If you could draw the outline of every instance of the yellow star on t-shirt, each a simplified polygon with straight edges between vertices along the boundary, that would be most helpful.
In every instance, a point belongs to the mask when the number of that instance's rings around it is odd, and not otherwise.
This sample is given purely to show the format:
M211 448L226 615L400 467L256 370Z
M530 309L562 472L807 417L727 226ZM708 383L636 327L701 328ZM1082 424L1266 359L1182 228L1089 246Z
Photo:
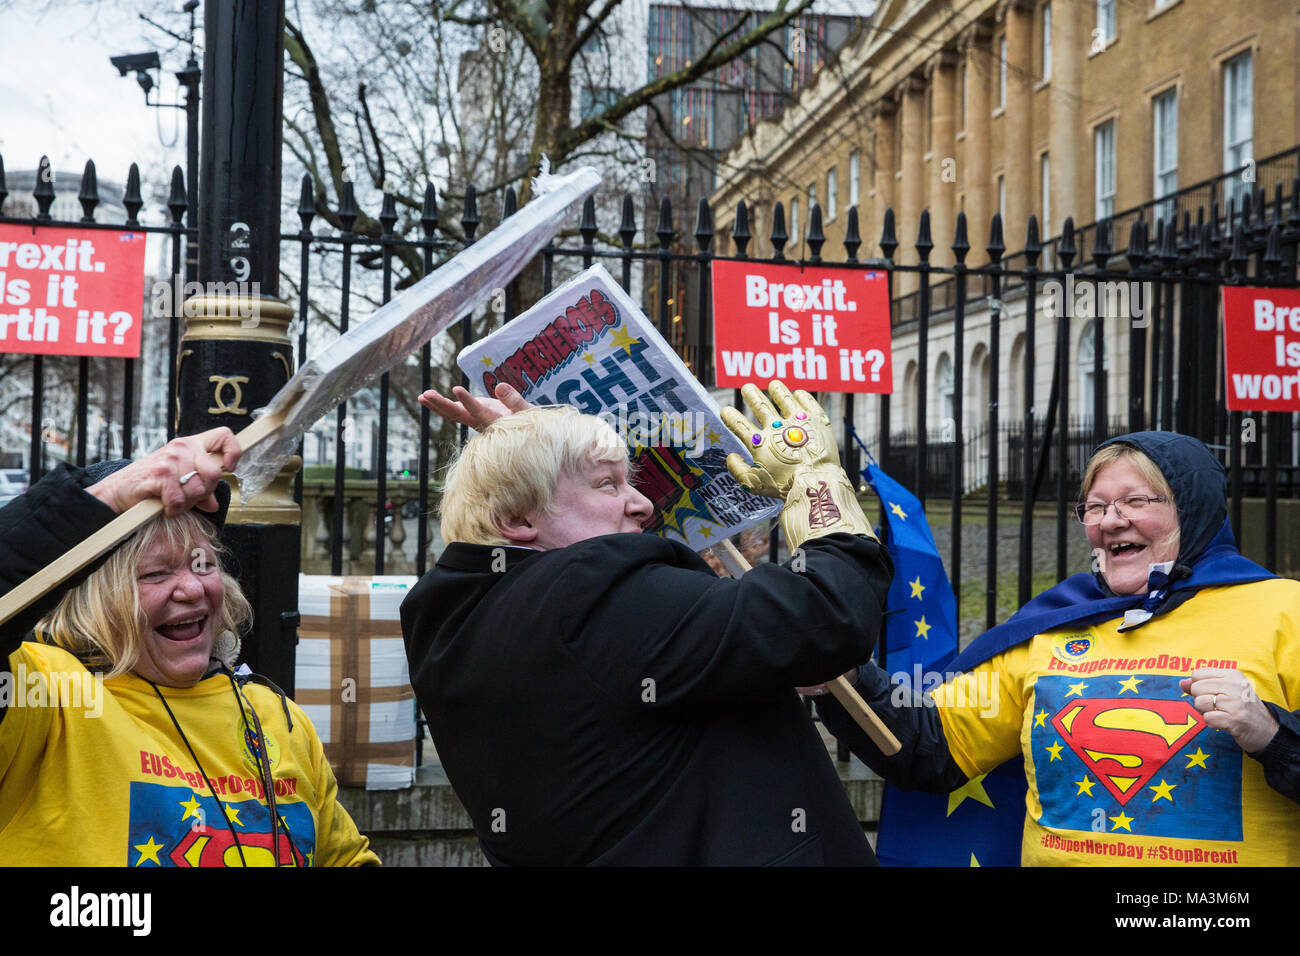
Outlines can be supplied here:
M1064 749L1061 744L1058 742L1044 748L1051 754L1051 756L1048 763L1061 759L1060 752Z
M1135 675L1123 681L1118 681L1119 689L1118 693L1121 694L1126 690L1133 691L1136 695L1137 689L1137 684L1143 683L1143 679L1138 679Z
M1184 769L1189 769L1194 766L1199 766L1207 770L1208 768L1205 762L1210 755L1203 752L1198 745L1196 752L1182 755L1189 759L1189 762Z
M1079 781L1072 782L1079 788L1076 795L1085 795L1092 796L1092 788L1096 783L1093 781L1086 775Z
M587 352L581 356L581 359L590 366L595 362L596 356L594 352Z
M914 621L917 631L916 635L924 638L928 640L928 630L932 628L933 626L926 623L924 615L920 620Z
M490 368L494 364L492 359L489 356L485 355L480 359L486 368Z
M247 826L237 818L240 811L239 807L227 806L227 813L231 823L236 824L242 827Z
M1148 788L1155 792L1156 796L1151 799L1153 803L1162 798L1166 799L1173 804L1171 793L1177 786L1169 784L1162 778L1160 784Z
M1121 828L1131 833L1133 832L1130 825L1134 818L1126 816L1122 810L1120 815L1108 818L1115 823L1112 828L1112 832Z
M897 503L890 503L890 507L891 511L902 519L906 521L907 515Z
M184 820L192 816L201 817L200 806L200 802L194 794L192 794L190 800L184 802L180 802L179 806L186 808L182 818Z
M623 348L630 357L632 351L632 346L636 344L641 344L641 340L632 337L625 327L620 326L612 332L611 336L612 344L617 347Z
M1082 696L1082 691L1087 686L1086 682L1080 682L1074 684L1068 685L1068 691L1066 695L1067 698L1072 695L1078 695Z
M994 805L983 785L983 781L987 774L982 774L969 780L963 785L949 794L947 816L951 816L954 810L965 800L969 798L994 809Z
M1045 722L1049 715L1045 709L1035 715L1035 727L1045 727Z
M908 582L911 592L910 597L922 599L922 592L926 589L920 582L919 574L918 576L914 581Z
M141 853L140 858L136 861L135 866L139 866L147 859L151 860L157 865L162 866L157 856L158 851L163 848L164 844L160 843L155 844L151 834L146 844L140 845L134 845L134 848Z

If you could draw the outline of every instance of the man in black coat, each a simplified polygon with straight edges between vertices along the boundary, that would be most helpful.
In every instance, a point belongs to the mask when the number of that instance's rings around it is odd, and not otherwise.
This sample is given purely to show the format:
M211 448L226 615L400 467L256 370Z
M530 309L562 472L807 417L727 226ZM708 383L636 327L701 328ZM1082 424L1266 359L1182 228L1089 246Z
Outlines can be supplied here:
M723 419L756 452L754 468L732 455L732 473L754 491L787 498L782 520L795 555L786 566L761 565L738 580L718 578L700 557L680 543L636 532L651 515L650 503L630 485L626 449L605 422L572 409L531 409L498 420L468 443L448 475L443 505L444 554L402 604L402 621L414 686L441 760L491 863L519 865L872 865L876 859L794 686L818 684L866 660L875 644L892 570L886 550L875 539L838 462L829 421L810 395L772 384L779 413L753 385L745 393L758 427L728 408Z

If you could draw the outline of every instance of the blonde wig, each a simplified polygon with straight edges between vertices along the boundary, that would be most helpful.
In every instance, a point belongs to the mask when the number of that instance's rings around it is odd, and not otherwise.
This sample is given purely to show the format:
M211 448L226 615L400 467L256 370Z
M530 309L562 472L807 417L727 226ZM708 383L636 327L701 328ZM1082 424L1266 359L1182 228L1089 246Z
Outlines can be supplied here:
M628 460L627 446L607 421L569 406L544 406L509 415L494 421L465 445L447 472L441 506L443 540L501 546L509 543L497 526L496 519L507 520L539 511L552 513L555 488L562 475L576 476L587 466Z
M142 652L144 631L148 624L140 605L137 581L142 558L161 540L172 551L190 554L206 544L215 554L224 589L224 601L219 613L213 655L230 667L238 656L241 635L250 626L253 612L236 579L220 567L224 550L212 534L211 525L191 512L172 518L158 515L118 548L99 569L63 597L57 606L34 626L37 639L59 646L82 659L87 666L106 669L110 678L133 670Z

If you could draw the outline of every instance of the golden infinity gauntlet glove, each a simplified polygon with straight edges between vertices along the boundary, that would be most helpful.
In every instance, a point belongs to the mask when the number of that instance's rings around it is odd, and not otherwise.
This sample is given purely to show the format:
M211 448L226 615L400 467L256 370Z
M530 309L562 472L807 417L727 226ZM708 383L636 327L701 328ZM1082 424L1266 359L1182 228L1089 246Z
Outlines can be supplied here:
M875 536L857 500L854 488L839 463L838 452L829 417L810 393L800 390L792 393L780 380L769 383L771 402L755 384L744 385L742 395L757 426L731 406L721 409L722 420L753 454L754 464L749 466L738 453L727 456L727 467L734 478L752 493L786 500L780 520L790 549L796 548L809 538L840 532Z

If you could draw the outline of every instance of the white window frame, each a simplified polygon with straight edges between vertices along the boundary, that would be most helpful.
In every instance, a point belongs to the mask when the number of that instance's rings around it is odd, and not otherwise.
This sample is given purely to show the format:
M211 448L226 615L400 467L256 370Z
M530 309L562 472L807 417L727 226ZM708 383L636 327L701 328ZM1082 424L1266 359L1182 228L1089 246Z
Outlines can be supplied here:
M792 242L796 244L800 241L800 236L798 223L799 211L799 199L796 195L791 201L790 206L790 237Z
M1042 8L1042 78L1044 82L1051 79L1052 58L1051 31L1052 8L1051 4L1047 3Z
M961 79L961 105L960 128L963 132L967 127L968 92L968 63L964 60L962 64Z
M826 204L826 221L832 221L836 218L837 212L837 168L833 166L827 170L826 179L826 191L827 195Z
M849 200L850 206L855 206L859 203L860 195L860 163L859 152L856 150L850 153L849 162Z
M1110 218L1114 215L1114 204L1116 188L1115 149L1115 119L1110 119L1094 128L1094 151L1095 219L1099 221Z
M1251 51L1246 51L1223 63L1224 113L1224 172L1239 174L1229 179L1229 197L1239 201L1243 194L1250 191L1253 185L1242 180L1243 164L1253 159L1253 60Z
M1097 0L1097 21L1096 26L1099 33L1094 35L1105 45L1109 45L1116 38L1116 5L1115 0Z
M1042 219L1041 224L1041 239L1045 241L1051 237L1050 168L1050 156L1049 152L1044 152L1040 158L1041 204Z
M954 418L955 412L955 378L954 367L949 354L945 351L940 356L936 366L935 378L937 383L938 405L939 416L941 420Z
M1007 82L1007 45L1005 33L999 38L999 84L998 109L1005 109L1006 102Z
M1178 87L1172 87L1153 98L1152 105L1153 139L1153 199L1158 201L1177 191L1178 149ZM1155 213L1157 220L1166 220L1174 214L1174 203L1171 201L1157 205Z

